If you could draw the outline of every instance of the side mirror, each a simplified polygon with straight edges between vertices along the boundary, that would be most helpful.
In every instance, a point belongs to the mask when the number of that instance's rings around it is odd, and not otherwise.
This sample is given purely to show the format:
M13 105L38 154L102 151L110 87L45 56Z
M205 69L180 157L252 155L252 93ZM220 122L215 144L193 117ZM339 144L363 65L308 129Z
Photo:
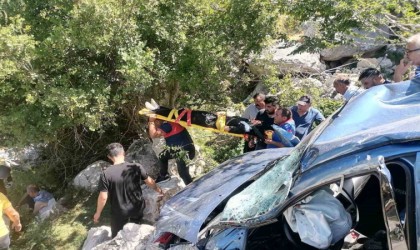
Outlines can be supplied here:
M393 188L391 184L391 175L387 167L386 167L384 158L380 156L379 161L379 165L378 172L380 181L380 185L382 206L387 234L388 247L389 249L408 250L407 242L406 241L403 228L398 212L395 200Z

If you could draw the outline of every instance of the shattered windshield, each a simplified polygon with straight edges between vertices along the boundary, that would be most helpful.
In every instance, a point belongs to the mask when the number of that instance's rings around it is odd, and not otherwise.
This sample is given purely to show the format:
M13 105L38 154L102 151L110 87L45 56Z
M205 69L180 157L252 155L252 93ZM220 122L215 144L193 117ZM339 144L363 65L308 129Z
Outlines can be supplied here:
M253 221L259 221L259 217L262 216L283 202L286 197L292 183L292 174L299 166L299 161L305 147L304 143L294 149L289 156L282 159L270 170L241 192L230 199L227 204L223 212L221 220L222 223L236 224Z
M300 163L302 156L308 147L325 129L332 121L336 115L334 113L318 126L307 136L290 152L290 155L278 161L275 166L238 194L232 197L228 202L222 213L220 224L227 224L240 225L247 224L258 224L268 218L281 204L286 198L292 184L293 173L300 168Z

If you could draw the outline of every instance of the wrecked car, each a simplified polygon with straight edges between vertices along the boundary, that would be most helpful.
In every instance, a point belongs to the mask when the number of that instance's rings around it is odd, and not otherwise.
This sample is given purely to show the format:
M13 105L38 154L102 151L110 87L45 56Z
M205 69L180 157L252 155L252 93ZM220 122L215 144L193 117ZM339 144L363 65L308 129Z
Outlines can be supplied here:
M164 248L176 245L187 244L198 249L420 249L420 212L416 206L420 201L420 97L420 79L394 84L389 84L373 87L348 102L321 124L295 148L271 149L251 152L227 161L206 175L191 184L165 203L156 225L157 231L156 241Z

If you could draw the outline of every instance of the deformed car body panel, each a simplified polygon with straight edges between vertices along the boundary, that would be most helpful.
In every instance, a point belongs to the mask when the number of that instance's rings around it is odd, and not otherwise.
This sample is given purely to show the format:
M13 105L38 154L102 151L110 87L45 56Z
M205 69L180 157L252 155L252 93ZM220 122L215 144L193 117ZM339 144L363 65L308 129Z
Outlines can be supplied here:
M390 171L386 167L383 157L381 158L379 171L380 181L381 199L387 232L388 238L387 236L389 249L402 250L408 250L408 248L404 233L404 229L399 216L395 199L393 188L391 184L392 180Z
M158 235L164 232L169 232L193 243L198 241L197 237L200 229L204 222L213 210L239 187L257 175L266 171L270 164L291 152L289 147L283 149L272 149L256 151L240 156L225 162L221 165L196 181L192 183L186 188L178 193L165 203L162 209L156 226Z
M308 186L301 190L294 196L289 197L280 208L280 210L276 211L277 215L289 206L294 204L310 193L333 181L342 180L363 174L363 176L368 176L372 174L376 175L380 181L380 188L382 205L388 238L388 243L389 249L396 249L407 250L408 248L403 231L403 227L399 218L397 210L390 172L384 163L384 156L379 156L374 158L370 158L358 164L352 168L340 169L336 169L335 173L331 173L326 179L318 178L318 181L313 182ZM245 246L234 248L237 249L246 249L247 236L242 233L248 228L254 228L262 225L249 225L246 227L227 227L208 239L210 245L206 245L204 249L229 249L225 246Z
M400 144L384 146L377 149L364 151L353 155L343 156L322 164L322 167L315 167L301 174L295 179L286 199L276 207L272 207L251 218L246 218L242 217L249 214L248 207L243 205L243 211L237 211L236 215L228 220L222 219L220 223L239 226L257 227L275 219L283 208L294 202L299 194L304 193L315 186L323 185L324 183L344 177L362 175L370 172L378 166L378 157L392 158L394 156L418 152L420 151L420 143L416 142L401 145ZM251 187L265 176L263 176L246 189L251 189ZM239 198L243 193L237 195ZM236 198L234 195L231 200ZM275 171L274 168L269 171ZM229 209L228 206L225 210Z
M306 171L312 167L326 161L340 156L369 148L373 148L389 144L420 139L420 79L413 80L394 84L386 84L374 87L367 90L346 104L339 113L335 114L333 119L327 127L309 146L305 154L302 159L302 171Z
M205 249L245 249L246 245L248 230L247 228L228 228L224 230L222 230L209 239L209 240L205 245Z
M357 171L354 166L368 159L375 159L381 156L387 159L392 159L392 158L407 154L414 154L420 151L420 142L413 142L411 143L390 145L370 150L363 151L358 153L336 158L311 169L300 176L294 183L289 196L291 197L302 192L313 183L317 183L321 175L324 179L329 179L336 175L337 171L340 172L346 171L347 168L350 171ZM359 174L363 174L363 172L359 172Z

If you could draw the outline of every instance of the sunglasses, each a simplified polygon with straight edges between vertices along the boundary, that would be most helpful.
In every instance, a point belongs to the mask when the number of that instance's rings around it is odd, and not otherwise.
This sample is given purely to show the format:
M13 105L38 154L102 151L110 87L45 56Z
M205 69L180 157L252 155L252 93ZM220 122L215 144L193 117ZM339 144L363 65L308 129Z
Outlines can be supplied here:
M420 49L420 48L416 48L418 49L409 50L407 49L405 50L405 54L411 53L412 52L419 51Z

